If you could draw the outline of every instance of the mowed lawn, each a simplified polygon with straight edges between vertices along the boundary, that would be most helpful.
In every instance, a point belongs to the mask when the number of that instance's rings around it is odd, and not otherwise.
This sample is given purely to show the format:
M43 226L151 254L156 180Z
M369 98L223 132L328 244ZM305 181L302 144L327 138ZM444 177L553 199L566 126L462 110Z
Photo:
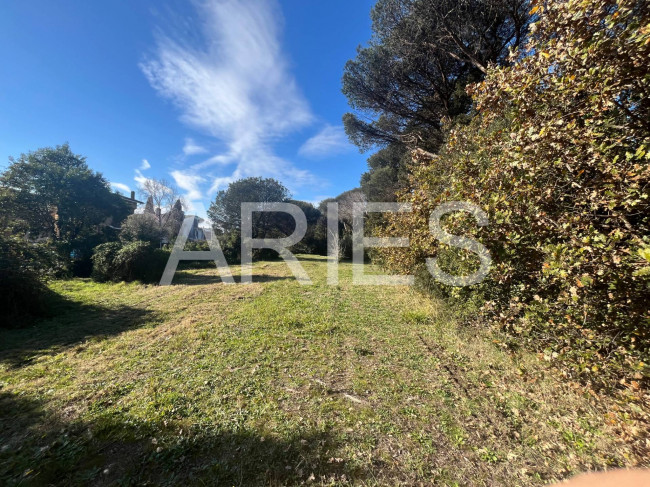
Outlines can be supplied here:
M57 317L23 330L0 331L0 485L504 485L542 485L584 470L634 464L638 460L617 437L606 416L606 407L563 381L536 356L507 353L484 330L460 325L454 312L406 287L352 286L350 264L340 264L340 286L327 286L325 258L304 255L300 260L315 285L300 286L282 261L255 263L255 284L223 285L212 268L179 272L172 287L131 284L99 284L86 280L58 281L51 286L66 299L57 305Z

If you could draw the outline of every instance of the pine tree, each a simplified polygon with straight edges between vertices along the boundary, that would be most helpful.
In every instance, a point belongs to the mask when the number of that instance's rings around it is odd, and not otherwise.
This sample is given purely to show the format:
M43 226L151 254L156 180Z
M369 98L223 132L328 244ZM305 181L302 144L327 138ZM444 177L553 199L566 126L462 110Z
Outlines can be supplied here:
M144 213L155 214L155 212L153 204L153 200L152 196L149 196L147 199L144 211Z
M165 226L167 227L170 241L177 236L183 222L184 218L184 213L181 201L177 199L172 208Z

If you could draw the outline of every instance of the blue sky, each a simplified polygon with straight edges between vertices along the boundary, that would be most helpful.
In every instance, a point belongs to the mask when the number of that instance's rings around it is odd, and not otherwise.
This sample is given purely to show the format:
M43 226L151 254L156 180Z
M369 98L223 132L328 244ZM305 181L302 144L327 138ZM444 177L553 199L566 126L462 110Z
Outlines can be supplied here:
M240 176L276 177L289 187L295 198L316 202L356 186L368 158L348 142L341 128L341 116L349 109L339 87L344 63L355 55L356 46L369 40L371 0L249 0L88 2L79 0L24 0L0 4L0 59L3 68L0 83L0 167L6 167L8 157L42 147L69 142L73 151L87 157L90 167L102 173L119 191L137 190L138 181L148 177L165 178L175 183L189 201L207 206L217 190Z

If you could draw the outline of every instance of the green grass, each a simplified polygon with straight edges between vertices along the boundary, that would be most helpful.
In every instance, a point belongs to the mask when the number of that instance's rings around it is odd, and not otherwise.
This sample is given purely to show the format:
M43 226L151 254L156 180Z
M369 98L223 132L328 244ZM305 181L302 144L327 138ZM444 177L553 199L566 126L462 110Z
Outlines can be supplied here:
M177 274L178 285L162 287L133 284L99 284L84 280L58 281L51 287L65 299L56 305L57 317L28 329L0 331L0 485L418 485L542 485L580 471L633 464L639 461L606 422L604 405L597 404L557 378L535 356L506 354L482 330L460 327L452 311L406 287L352 286L350 264L342 264L340 286L327 286L325 259L304 255L302 263L315 285L300 286L282 262L257 262L254 285L221 285L214 269L187 270Z

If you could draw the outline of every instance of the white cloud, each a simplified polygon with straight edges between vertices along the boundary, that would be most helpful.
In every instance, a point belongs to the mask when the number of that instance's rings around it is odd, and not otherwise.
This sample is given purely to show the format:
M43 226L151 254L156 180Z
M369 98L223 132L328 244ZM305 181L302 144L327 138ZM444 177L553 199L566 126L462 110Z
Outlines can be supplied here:
M141 189L144 184L149 178L143 175L142 171L149 169L151 166L147 159L142 159L141 165L135 169L135 173L134 180L137 184Z
M235 180L235 178L227 176L228 177L222 177L214 178L213 181L212 185L209 190L210 193L216 192L220 190L225 188L229 184Z
M120 190L128 194L130 194L131 190L130 187L125 184L117 182L110 182L110 184L112 188Z
M149 179L145 177L140 170L141 169L136 169L135 171L136 175L134 178L134 179L138 184L140 187L144 185L144 183Z
M315 158L344 152L350 150L352 147L346 135L342 126L328 126L322 129L319 133L307 140L299 149L298 154L305 157Z
M197 171L212 166L218 165L225 166L236 162L236 158L232 155L226 154L220 154L213 156L200 163L195 164L191 167Z
M181 119L189 125L209 134L225 144L227 150L191 167L195 175L207 168L222 168L213 176L212 190L224 182L224 177L234 179L250 176L273 176L281 179L291 187L316 181L312 174L275 155L272 145L278 138L310 124L313 118L309 107L288 68L288 62L281 48L279 37L282 20L277 0L211 0L197 5L199 10L201 46L182 35L158 35L156 55L140 64L140 68L156 91L162 96L173 101L181 111ZM236 164L230 174L223 174L223 167L230 164Z
M186 138L185 143L183 149L183 153L187 156L197 155L200 154L204 154L208 152L206 148L199 145L191 138Z
M186 191L185 197L190 201L197 200L201 200L203 196L199 186L199 185L206 180L203 177L193 174L175 170L170 173L174 179L178 187Z

